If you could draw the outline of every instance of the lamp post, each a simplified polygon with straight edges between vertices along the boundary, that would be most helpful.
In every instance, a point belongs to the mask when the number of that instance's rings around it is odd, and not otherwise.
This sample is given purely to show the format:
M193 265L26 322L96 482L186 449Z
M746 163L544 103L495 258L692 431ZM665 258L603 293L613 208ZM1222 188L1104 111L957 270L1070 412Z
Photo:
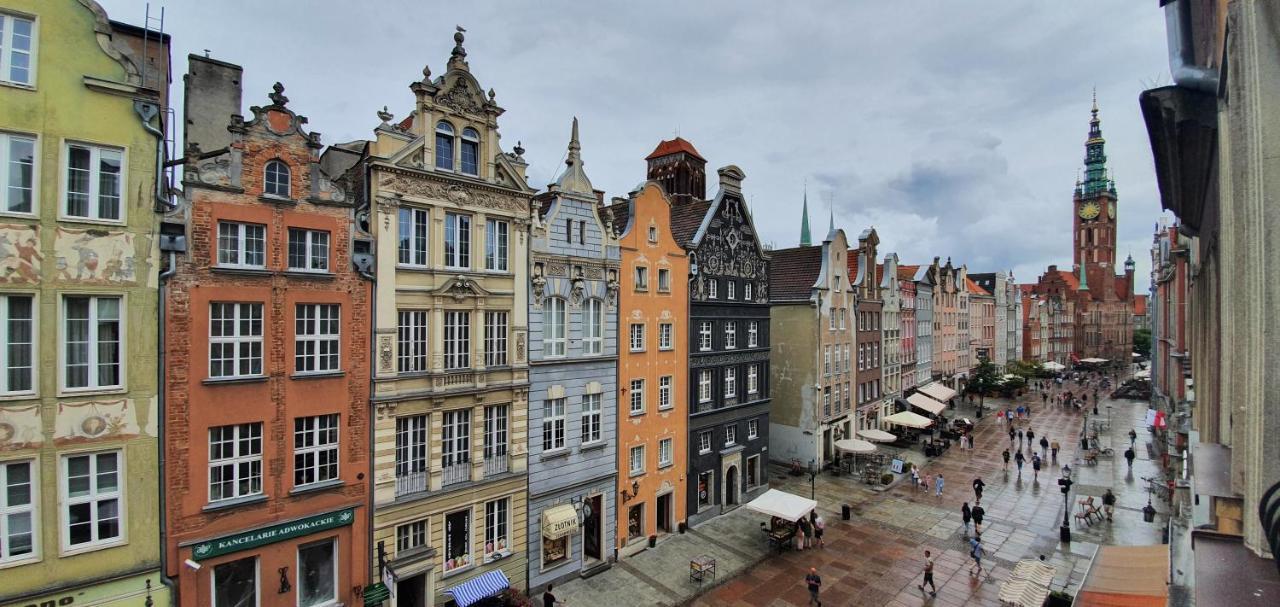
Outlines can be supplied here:
M1070 478L1069 473L1064 471L1058 482L1061 491L1064 497L1064 512L1062 524L1060 528L1060 540L1068 543L1071 541L1070 516L1070 503L1069 492L1073 482Z
M809 463L808 471L811 483L811 499L816 500L816 482L817 468L815 460L811 459Z

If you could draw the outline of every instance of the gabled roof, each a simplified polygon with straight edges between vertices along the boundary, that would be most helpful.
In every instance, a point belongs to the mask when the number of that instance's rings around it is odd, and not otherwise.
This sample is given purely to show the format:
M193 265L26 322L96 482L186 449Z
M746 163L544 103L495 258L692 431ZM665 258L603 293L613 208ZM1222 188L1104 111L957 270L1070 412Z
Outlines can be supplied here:
M1136 315L1143 316L1147 315L1147 310L1148 296L1139 294L1134 296L1134 308L1133 313Z
M616 237L623 234L626 229L629 219L631 200L627 199L625 200L616 200L610 204L600 209L602 220L608 221L612 221L613 230Z
M770 280L770 300L775 303L781 301L806 301L810 299L813 287L821 272L823 246L808 246L777 250L772 252L769 274Z
M976 283L973 279L966 277L966 287L969 293L980 295L990 295L992 294Z
M673 138L675 139L661 141L652 153L644 158L647 160L682 152L687 153L705 162L705 158L701 156L690 142L680 137Z
M851 285L859 284L859 265L860 251L857 249L851 249L846 253L847 262L848 280Z
M901 266L898 267L898 276L900 279L913 280L919 267L918 265L913 265Z
M673 237L682 246L687 246L695 236L711 206L709 201L696 200L682 203L673 204L671 214L671 226Z
M1073 290L1079 290L1079 281L1078 277L1074 272L1059 270L1057 272L1063 281Z

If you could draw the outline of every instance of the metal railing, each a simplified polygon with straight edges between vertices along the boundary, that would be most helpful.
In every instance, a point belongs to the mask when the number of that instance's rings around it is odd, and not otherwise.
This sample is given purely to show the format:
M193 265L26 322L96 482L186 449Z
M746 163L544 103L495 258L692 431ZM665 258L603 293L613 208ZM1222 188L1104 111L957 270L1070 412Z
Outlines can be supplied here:
M487 478L506 473L509 471L509 458L506 454L492 456L486 459L484 463L484 475Z
M409 494L424 492L428 489L429 472L426 469L421 471L413 472L402 474L397 474L395 481L395 490L396 496L401 496Z
M466 482L471 480L471 466L470 462L463 462L442 468L442 486L447 486L459 483Z

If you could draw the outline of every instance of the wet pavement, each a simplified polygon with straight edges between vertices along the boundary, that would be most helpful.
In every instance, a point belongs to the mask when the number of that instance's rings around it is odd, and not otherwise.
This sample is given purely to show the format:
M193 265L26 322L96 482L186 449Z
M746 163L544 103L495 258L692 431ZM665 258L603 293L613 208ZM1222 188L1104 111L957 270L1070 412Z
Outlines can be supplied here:
M769 554L757 527L764 518L742 507L619 563L605 573L559 586L556 594L571 606L596 605L796 606L809 604L803 578L813 566L823 578L822 601L828 605L956 606L963 605L998 605L999 586L1019 560L1043 555L1057 569L1053 589L1078 590L1098 545L1160 544L1163 515L1152 524L1142 522L1141 510L1148 500L1142 476L1155 476L1159 467L1148 455L1149 434L1143 424L1146 403L1106 400L1093 420L1106 421L1110 405L1110 428L1099 429L1100 442L1115 449L1115 457L1100 457L1095 467L1076 460L1084 416L1074 411L1041 406L1035 392L1034 416L1015 425L1062 443L1058 462L1046 461L1037 481L1028 461L1020 479L1013 463L1004 471L1000 453L1010 445L1006 428L988 412L975 429L975 450L965 452L956 447L929 462L918 452L911 457L930 478L940 472L946 480L942 497L912 489L910 482L899 482L887 491L876 491L852 477L821 474L812 487L807 476L791 477L772 469L771 486L801 495L815 495L826 523L825 548ZM1111 486L1118 498L1114 521L1086 525L1071 517L1073 540L1069 545L1058 541L1064 501L1056 481L1062 464L1070 464L1076 482L1070 497L1073 516L1080 496L1094 495L1100 504L1102 493ZM961 503L975 498L969 483L978 476L986 483L982 504L987 513L981 536L986 550L983 575L971 576L968 541L960 514ZM717 559L718 580L700 585L688 579L688 560L703 553ZM934 553L936 598L918 589L926 548ZM1123 457L1130 428L1138 428L1137 458L1131 471ZM850 504L853 514L851 521L841 521L841 504ZM987 398L987 408L1009 405L1008 401ZM973 408L961 404L957 414L973 416ZM1163 514L1167 507L1158 499L1152 504Z

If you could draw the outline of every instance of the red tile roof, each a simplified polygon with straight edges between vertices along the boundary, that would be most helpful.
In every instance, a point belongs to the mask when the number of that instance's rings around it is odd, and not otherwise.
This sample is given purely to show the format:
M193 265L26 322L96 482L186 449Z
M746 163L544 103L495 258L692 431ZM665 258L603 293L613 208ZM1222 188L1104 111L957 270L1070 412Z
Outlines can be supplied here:
M807 246L771 251L770 272L770 298L771 302L808 300L811 295L811 289L821 272L822 260L822 246Z
M1023 295L1029 295L1034 294L1035 284L1020 284L1018 286L1020 290Z
M1134 300L1134 315L1144 316L1147 315L1147 311L1148 295L1135 295Z
M911 265L907 266L898 266L898 275L900 279L913 279L918 270L919 266L917 265Z
M966 277L966 288L971 294L986 295L992 295L980 286L973 280L970 278Z
M711 206L710 202L696 200L688 202L673 204L671 214L671 227L673 236L680 245L687 246L695 235Z
M705 158L701 156L690 142L680 137L673 138L675 139L661 141L652 153L644 158L647 160L683 152L687 153L705 162Z
M859 249L850 249L846 255L847 259L848 280L851 285L858 279L859 261Z
M1063 281L1073 290L1079 290L1079 281L1077 276L1074 272L1059 270L1057 272Z

